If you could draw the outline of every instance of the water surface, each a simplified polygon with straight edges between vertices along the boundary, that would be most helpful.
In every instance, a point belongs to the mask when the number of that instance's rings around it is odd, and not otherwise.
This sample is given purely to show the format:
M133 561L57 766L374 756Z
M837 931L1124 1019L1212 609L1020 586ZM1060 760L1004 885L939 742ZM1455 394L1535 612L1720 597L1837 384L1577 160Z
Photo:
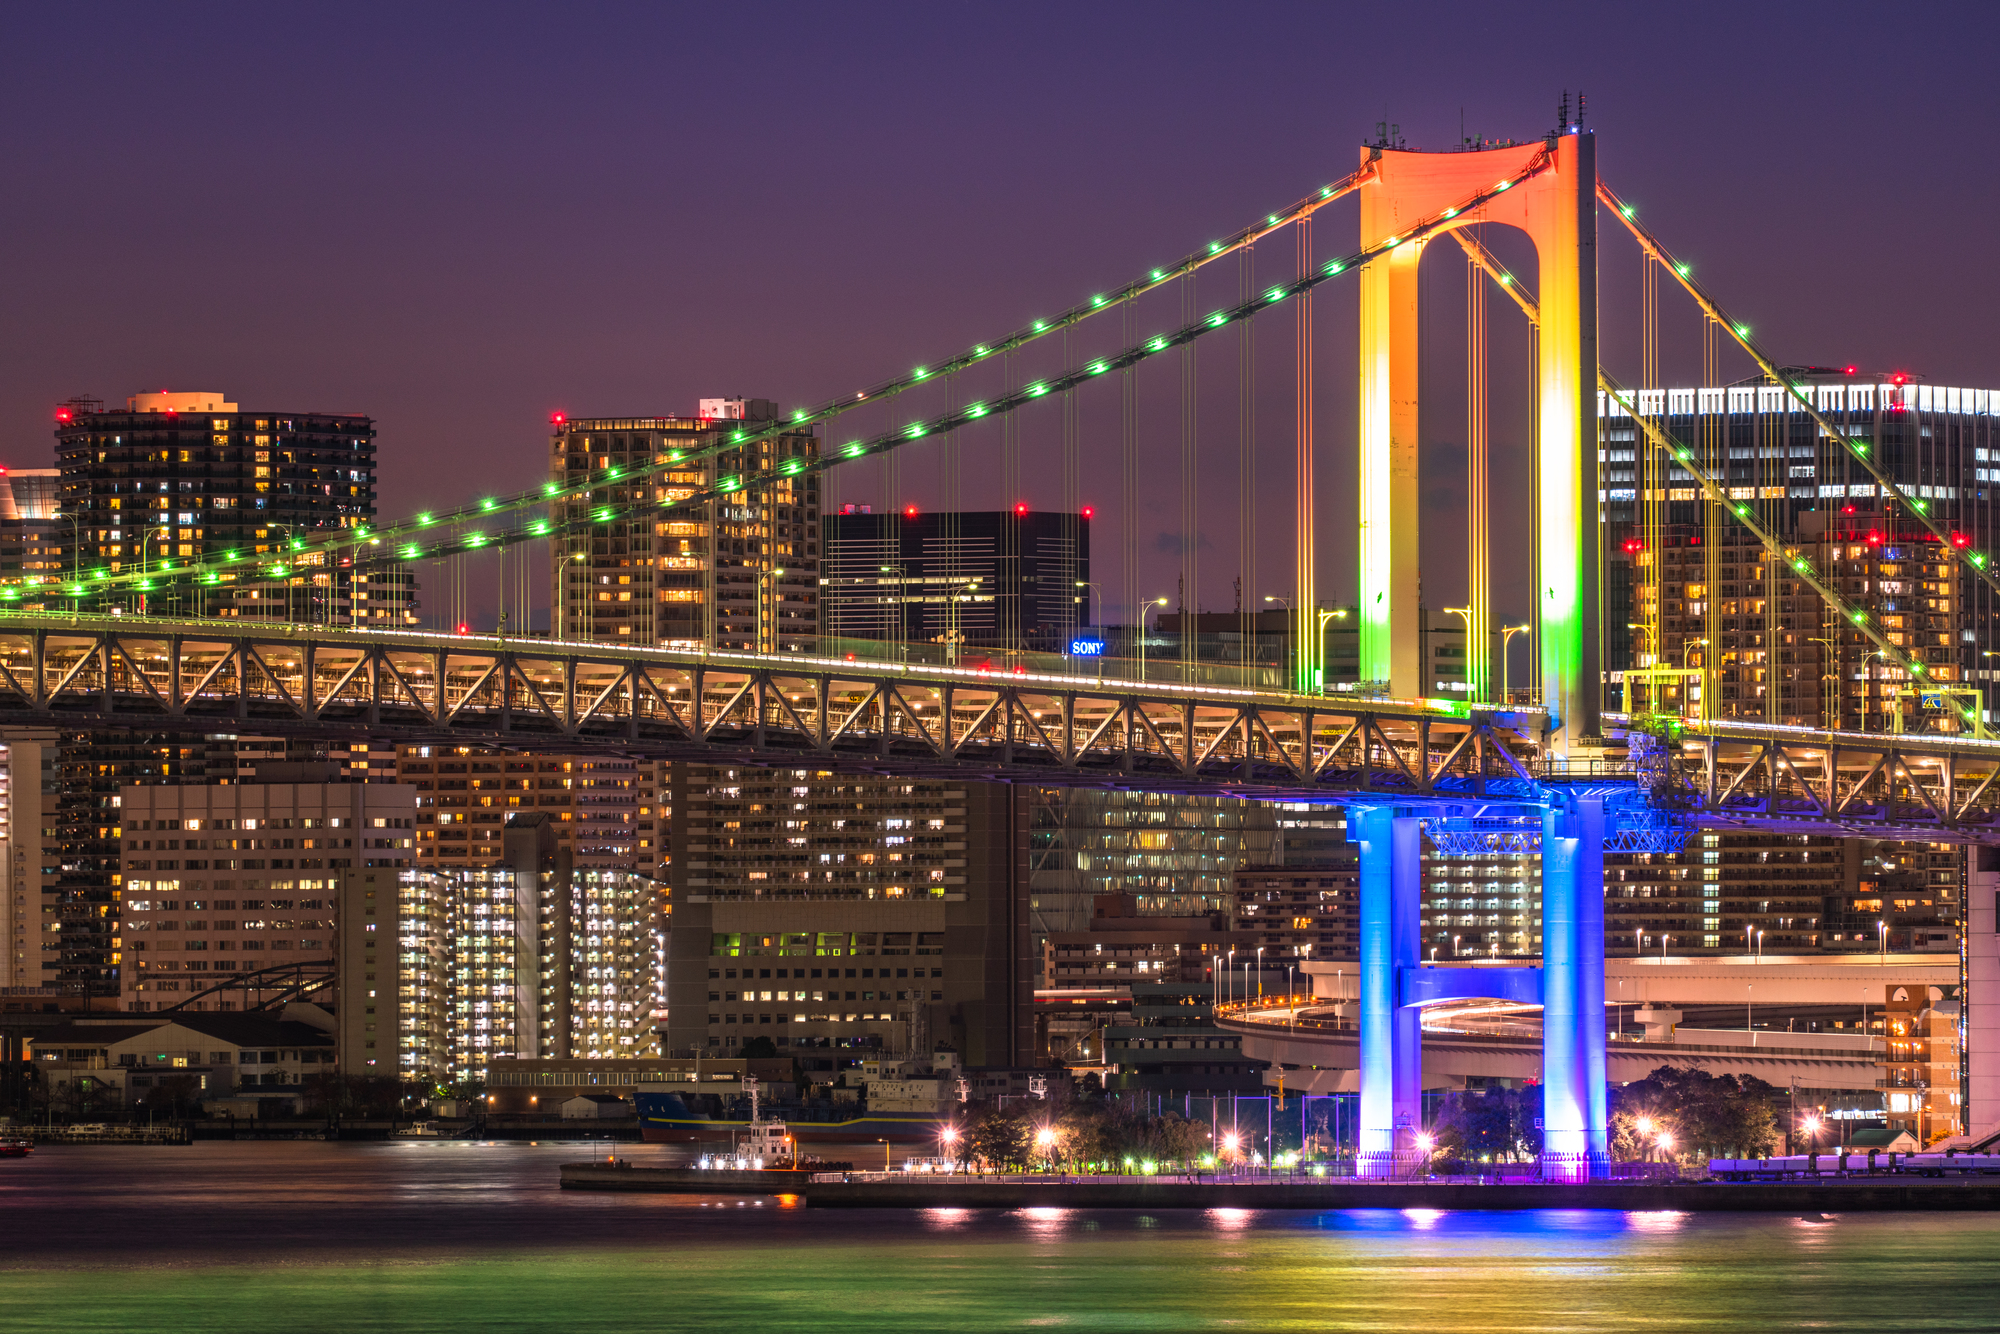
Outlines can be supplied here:
M0 1161L0 1331L633 1331L967 1331L1056 1328L1098 1331L1264 1330L1503 1331L2000 1330L2000 1215L1890 1214L1818 1216L1537 1211L1504 1214L1410 1211L827 1211L726 1197L561 1193L555 1167L591 1152L573 1145L242 1143L153 1148L48 1146L26 1161ZM622 1145L619 1153L643 1164L661 1151Z

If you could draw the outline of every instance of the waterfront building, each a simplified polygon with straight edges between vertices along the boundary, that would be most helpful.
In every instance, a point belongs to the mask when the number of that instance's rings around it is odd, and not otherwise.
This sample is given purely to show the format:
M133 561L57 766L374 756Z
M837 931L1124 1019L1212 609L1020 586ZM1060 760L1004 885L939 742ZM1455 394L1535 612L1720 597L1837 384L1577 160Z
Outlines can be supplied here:
M1215 1025L1213 986L1204 982L1144 980L1131 983L1131 1008L1124 1020L1104 1028L1104 1061L1116 1069L1106 1080L1106 1090L1167 1096L1204 1096L1261 1090L1264 1064L1244 1057L1241 1036Z
M923 512L912 505L899 512L874 513L866 506L848 505L822 519L824 553L819 588L822 629L829 638L936 643L951 661L964 649L1066 653L1088 621L1090 513L1035 512L1022 505L1011 510Z
M667 1040L669 1053L736 1052L760 1036L799 1056L807 1071L840 1069L867 1052L926 1052L946 1041L976 1066L1018 1066L1027 1058L1031 978L1022 851L1027 803L1009 786L804 769L757 769L675 764L666 799L672 810L669 876L672 884Z
M232 1112L253 1120L261 1114L298 1112L305 1082L316 1075L343 1073L332 1016L316 1005L294 1003L275 1013L188 1013L80 1018L38 1034L34 1049L36 1072L55 1103L74 1119L87 1121L157 1100L182 1116L196 1103L216 1113Z
M553 419L550 451L551 480L565 489L593 477L603 484L553 501L551 518L571 535L551 544L553 633L557 639L749 649L807 644L818 634L817 588L820 554L819 478L814 472L732 492L722 499L654 515L655 506L714 488L724 479L818 457L818 441L806 430L705 455L745 430L763 429L777 414L769 399L702 399L694 416ZM605 506L644 506L602 522L592 520L592 512ZM621 473L672 464L665 473L620 481Z
M1965 1129L1961 1076L1960 988L1906 984L1888 984L1884 989L1882 1014L1884 1037L1881 1053L1881 1080L1887 1125L1893 1131L1906 1131L1925 1147Z

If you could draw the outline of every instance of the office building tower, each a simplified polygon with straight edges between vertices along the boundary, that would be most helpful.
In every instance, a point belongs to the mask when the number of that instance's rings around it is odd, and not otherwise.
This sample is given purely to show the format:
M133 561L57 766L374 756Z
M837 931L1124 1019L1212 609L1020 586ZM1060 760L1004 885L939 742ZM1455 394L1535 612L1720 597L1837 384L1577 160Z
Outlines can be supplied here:
M71 602L62 596L65 576L75 574L75 538L81 531L59 515L61 475L58 469L0 469L0 598L17 610L67 610Z
M283 579L270 579L264 565L247 581L224 573L219 584L196 591L162 590L154 594L118 593L121 600L144 596L151 614L264 615L271 602L285 601L290 619L323 623L354 615L356 580L352 567L329 567L320 553L292 554L293 542L312 532L356 527L375 516L375 426L367 415L242 409L218 393L158 393L133 395L123 410L67 406L59 410L55 433L62 488L61 520L75 531L81 566L113 572L159 568L162 562L212 557L228 551L289 558L291 568ZM414 586L403 580L383 584L370 577L360 581L372 600L378 591L391 603Z
M1858 457L1823 432L1782 388L1759 379L1725 386L1643 391L1638 405L1729 489L1730 507L1704 501L1693 475L1677 463L1658 459L1633 421L1615 402L1600 402L1602 509L1609 558L1628 567L1606 589L1628 600L1606 606L1607 655L1612 669L1662 667L1693 672L1685 698L1667 684L1630 690L1635 698L1659 689L1676 708L1707 693L1707 714L1800 725L1881 728L1910 684L1855 626L1839 618L1797 574L1794 560L1805 559L1940 683L1976 685L1991 715L1993 671L1979 655L2000 627L2000 600L1942 545L1987 545L1994 531L2000 392L1918 384L1901 375L1879 383L1850 373L1802 368L1785 373L1946 534L1942 544L1921 518L1887 495ZM1735 518L1741 509L1783 542L1786 559L1773 559Z
M937 643L953 661L959 649L1062 653L1090 619L1089 513L1035 512L1023 505L1008 511L875 513L852 504L823 518L824 552L820 583L823 628L830 638Z
M697 416L554 419L551 440L551 481L564 488L590 484L551 502L552 519L570 536L551 544L554 636L559 639L751 649L808 644L818 632L817 587L820 553L819 479L811 472L733 489L718 499L663 511L659 506L715 489L733 479L817 457L818 441L806 430L733 446L731 438L769 427L776 405L761 399L703 399ZM658 467L667 470L629 478L631 471Z
M1028 1060L1031 988L1023 857L1026 810L1014 787L798 769L757 769L675 764L670 781L672 913L668 965L668 1051L735 1053L759 1037L796 1054L808 1070L838 1070L869 1052L923 1052L948 1041L970 1066L1013 1066Z

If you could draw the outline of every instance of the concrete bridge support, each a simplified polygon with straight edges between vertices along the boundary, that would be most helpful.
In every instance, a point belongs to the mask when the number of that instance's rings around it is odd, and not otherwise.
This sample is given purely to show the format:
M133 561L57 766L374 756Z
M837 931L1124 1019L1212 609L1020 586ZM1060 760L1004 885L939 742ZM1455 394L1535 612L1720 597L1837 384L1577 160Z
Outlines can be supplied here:
M1356 808L1349 818L1358 824L1360 853L1360 1119L1357 1172L1365 1177L1407 1176L1416 1165L1415 1137L1421 1130L1420 1010L1401 1004L1401 974L1418 964L1421 891L1421 820L1384 808Z
M1484 997L1543 1004L1543 1175L1550 1180L1579 1181L1608 1177L1608 1106L1604 988L1603 852L1605 815L1602 797L1559 794L1542 815L1543 962L1540 970L1423 966L1420 934L1422 822L1388 807L1355 808L1349 815L1360 855L1359 1061L1360 1095L1358 1174L1367 1177L1405 1177L1421 1165L1421 1006L1432 1001Z

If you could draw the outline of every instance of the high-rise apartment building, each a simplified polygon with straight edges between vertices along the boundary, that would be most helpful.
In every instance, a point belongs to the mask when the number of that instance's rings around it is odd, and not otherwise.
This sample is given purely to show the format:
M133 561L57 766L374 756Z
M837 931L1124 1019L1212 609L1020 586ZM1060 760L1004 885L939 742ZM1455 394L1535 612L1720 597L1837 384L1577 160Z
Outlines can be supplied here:
M1089 618L1089 513L1032 512L1024 505L1007 511L875 513L851 504L823 518L824 549L819 588L822 627L828 637L938 643L952 648L1017 650L1062 653Z
M504 859L504 831L509 817L538 809L547 813L560 848L578 868L637 870L639 807L650 804L647 780L656 768L619 756L574 756L473 747L405 746L398 748L396 775L418 791L418 865L432 869L470 868L496 864Z
M558 841L549 812L531 811L513 815L505 828L503 861L482 868L421 868L404 877L401 993L405 996L401 1068L410 1076L444 1079L482 1078L490 1061L503 1058L634 1058L659 1054L653 1024L659 973L653 885L630 871L575 868Z
M283 556L304 533L362 525L375 516L375 426L367 415L243 410L219 393L158 393L134 394L121 411L67 405L57 413L56 435L63 523L74 531L81 567L115 572L232 551ZM329 568L308 552L283 580L232 580L198 592L163 591L147 595L151 612L263 616L271 602L284 601L291 619L322 622L352 615L361 591L392 606L415 586L406 579L356 578L352 568Z
M672 917L668 971L668 1050L732 1052L761 1036L796 1054L809 1070L833 1070L871 1051L928 1051L933 1042L950 1042L971 1066L1012 1066L1028 1059L1031 977L1023 856L1026 814L1015 789L999 785L796 769L754 769L675 764L670 780Z
M557 639L749 649L808 644L818 632L817 589L820 554L819 479L807 471L759 486L734 486L725 497L698 505L661 511L658 507L753 473L817 457L818 441L807 431L732 446L732 438L764 429L776 416L774 403L757 399L704 399L695 417L554 419L551 441L551 480L566 488L589 483L589 490L555 500L551 516L568 536L551 544L553 632ZM632 470L668 466L666 472L631 479Z

